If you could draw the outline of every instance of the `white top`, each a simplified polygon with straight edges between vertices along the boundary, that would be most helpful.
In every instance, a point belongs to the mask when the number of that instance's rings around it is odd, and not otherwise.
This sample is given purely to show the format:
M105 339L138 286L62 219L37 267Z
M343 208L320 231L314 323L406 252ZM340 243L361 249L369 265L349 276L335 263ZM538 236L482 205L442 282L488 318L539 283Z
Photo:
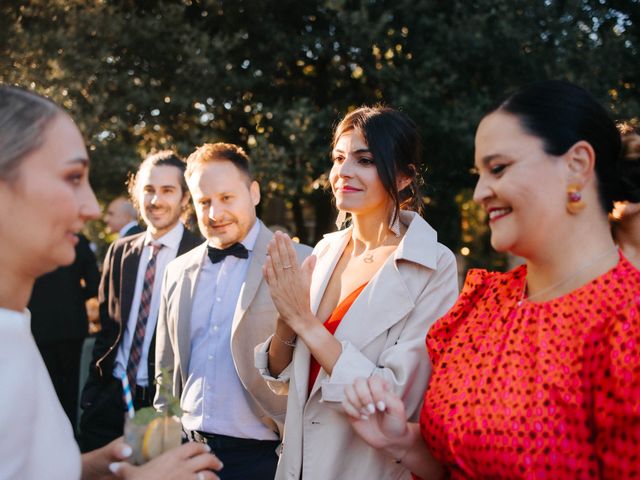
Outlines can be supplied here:
M79 449L74 439L72 427L59 402L47 371L30 331L30 314L27 309L22 313L0 307L0 433L0 480L38 480L42 479L61 480L79 479L81 472L81 459Z
M125 372L136 327L146 269L152 253L150 243L155 242L164 245L157 253L155 274L149 314L147 321L141 357L136 373L136 384L142 386L149 386L148 371L148 355L153 334L149 335L146 332L154 332L157 322L161 296L161 287L164 271L168 263L176 257L184 231L184 227L180 221L169 232L154 241L149 231L146 232L143 249L140 256L137 273L134 293L129 316L126 326L123 332L123 340L119 346L115 361L113 375L120 380Z
M181 406L185 412L181 420L186 429L259 440L277 440L277 435L263 424L254 414L247 400L247 394L236 371L231 350L231 337L232 323L241 289L245 282L248 268L261 224L256 221L242 243L249 252L247 260L228 255L223 261L214 264L205 255L198 277L192 305L189 372L181 398Z

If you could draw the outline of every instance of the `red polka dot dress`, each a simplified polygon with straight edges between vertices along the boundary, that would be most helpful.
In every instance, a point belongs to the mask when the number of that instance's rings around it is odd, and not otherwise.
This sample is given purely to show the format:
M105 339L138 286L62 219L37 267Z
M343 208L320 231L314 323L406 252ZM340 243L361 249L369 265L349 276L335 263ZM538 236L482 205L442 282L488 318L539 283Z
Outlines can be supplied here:
M469 274L459 300L449 312L433 326L427 337L427 345L434 367L420 419L421 434L434 456L444 464L451 478L614 479L640 478L640 273L623 256L613 269L571 293L547 302L520 302L525 283L526 265L502 274L473 269Z

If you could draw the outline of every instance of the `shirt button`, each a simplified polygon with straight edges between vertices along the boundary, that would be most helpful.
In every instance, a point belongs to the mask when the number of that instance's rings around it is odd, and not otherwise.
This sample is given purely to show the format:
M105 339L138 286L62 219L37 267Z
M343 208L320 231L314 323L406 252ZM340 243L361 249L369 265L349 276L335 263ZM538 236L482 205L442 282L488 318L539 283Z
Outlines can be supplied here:
M209 419L210 417L209 413L208 415L207 413L205 416L206 419Z
M218 331L219 330L219 326L218 325L214 325L213 328L214 331Z
M213 355L209 355L208 358L210 360L214 359L213 358Z
M216 302L220 303L221 302L221 298L219 297L217 297L216 300Z

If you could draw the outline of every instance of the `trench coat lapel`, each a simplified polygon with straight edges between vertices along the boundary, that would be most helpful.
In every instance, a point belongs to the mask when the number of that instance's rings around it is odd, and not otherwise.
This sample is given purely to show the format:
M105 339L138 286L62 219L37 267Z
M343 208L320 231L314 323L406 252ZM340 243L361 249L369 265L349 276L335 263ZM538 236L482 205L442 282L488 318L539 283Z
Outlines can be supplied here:
M401 272L409 263L416 263L431 269L437 269L437 234L418 214L402 211L400 221L409 226L404 238L394 253L374 276L353 303L340 323L334 336L340 341L349 341L357 350L363 350L369 343L382 334L411 312L415 305L414 299ZM321 370L309 398L320 388L323 379L328 376ZM333 266L327 276L325 287L332 270Z
M321 250L314 253L318 259L313 273L312 282L310 290L311 305L311 309L314 314L316 313L329 280L350 238L350 234L351 228L341 231L326 235L333 237L323 246ZM298 341L294 352L293 367L294 369L293 374L296 379L297 394L301 405L304 405L307 399L310 362L310 351L304 342Z

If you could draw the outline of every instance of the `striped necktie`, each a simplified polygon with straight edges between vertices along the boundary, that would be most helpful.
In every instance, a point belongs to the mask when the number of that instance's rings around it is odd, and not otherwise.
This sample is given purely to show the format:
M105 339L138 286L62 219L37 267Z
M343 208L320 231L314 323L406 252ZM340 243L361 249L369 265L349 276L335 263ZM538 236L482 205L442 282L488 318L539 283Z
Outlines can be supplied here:
M146 326L150 310L156 267L156 260L158 252L164 245L153 242L150 246L152 251L151 256L146 268L138 315L136 325L126 369L126 373L133 393L135 389L137 371L142 353L143 344L145 336Z

